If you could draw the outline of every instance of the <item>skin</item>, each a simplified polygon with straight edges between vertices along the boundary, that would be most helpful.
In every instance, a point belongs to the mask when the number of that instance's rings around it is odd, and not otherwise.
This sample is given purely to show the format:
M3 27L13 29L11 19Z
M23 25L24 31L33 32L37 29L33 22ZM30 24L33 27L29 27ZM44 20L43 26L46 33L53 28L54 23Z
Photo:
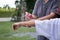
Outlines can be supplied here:
M15 23L12 25L14 30L15 30L22 26L27 27L35 26L35 20L31 20L29 21L19 22Z
M45 4L46 3L50 0L44 0Z
M52 11L51 14L40 18L38 18L35 16L34 15L30 17L34 17L35 19L27 21L19 22L13 24L13 29L15 30L20 27L23 26L27 27L34 26L35 26L35 20L43 20L50 19L56 16L55 15ZM28 15L28 17L29 17L29 16Z
M28 16L26 15L25 14L25 18L28 20L35 19L43 20L50 19L56 17L56 14L53 12L52 11L49 15L41 17L42 18L37 18L37 16L33 15L28 13L27 11L26 14L28 14L30 14L28 15ZM29 16L30 15L31 16L30 18Z
M19 22L15 23L12 25L14 30L15 30L20 27L23 26L27 27L34 26L35 26L35 20L43 20L50 19L56 17L56 14L53 12L52 11L49 15L41 17L42 18L37 18L37 16L35 15L33 15L27 12L25 12L26 14L25 15L25 19L29 21L27 21ZM49 2L47 1L49 0L44 0L45 3ZM32 19L34 20L31 20Z

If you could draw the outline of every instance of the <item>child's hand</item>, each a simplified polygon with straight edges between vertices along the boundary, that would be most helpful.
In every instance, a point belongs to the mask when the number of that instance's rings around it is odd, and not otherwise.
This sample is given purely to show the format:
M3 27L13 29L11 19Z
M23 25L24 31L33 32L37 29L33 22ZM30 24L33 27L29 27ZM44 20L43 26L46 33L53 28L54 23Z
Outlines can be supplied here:
M18 27L19 29L19 23L15 23L13 24L13 28L15 31Z

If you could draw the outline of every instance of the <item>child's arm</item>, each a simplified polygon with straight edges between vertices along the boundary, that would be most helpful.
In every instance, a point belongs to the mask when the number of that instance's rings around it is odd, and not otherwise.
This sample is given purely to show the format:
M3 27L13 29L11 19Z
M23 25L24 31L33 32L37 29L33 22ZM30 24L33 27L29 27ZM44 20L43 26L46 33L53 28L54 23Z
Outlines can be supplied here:
M22 26L29 26L27 27L31 26L35 26L35 20L30 20L30 21L18 22L13 24L13 28L14 30Z

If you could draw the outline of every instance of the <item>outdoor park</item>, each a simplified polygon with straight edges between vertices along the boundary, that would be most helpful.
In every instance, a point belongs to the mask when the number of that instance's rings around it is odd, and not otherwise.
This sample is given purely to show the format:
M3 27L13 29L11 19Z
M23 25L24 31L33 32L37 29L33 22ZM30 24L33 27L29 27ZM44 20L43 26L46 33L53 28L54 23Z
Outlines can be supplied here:
M19 21L25 21L25 19L24 19L24 13L25 11L32 12L35 3L35 0L31 0L29 1L29 0L16 0L14 1L15 7L11 7L7 4L2 7L0 7L0 18L11 18L10 20L6 19L5 20L7 20L7 21L4 21L4 19L3 20L1 19L0 20L2 20L2 21L0 21L0 40L36 40L36 30L35 30L35 27L28 28L28 27L22 27L16 30L13 30L12 25L13 23L15 23L15 22L19 22ZM4 1L7 1L7 0ZM8 0L11 1L11 0ZM2 2L2 0L1 1ZM10 2L11 3L11 2ZM33 2L34 2L34 3ZM1 4L2 5L2 4ZM32 6L31 6L32 5Z

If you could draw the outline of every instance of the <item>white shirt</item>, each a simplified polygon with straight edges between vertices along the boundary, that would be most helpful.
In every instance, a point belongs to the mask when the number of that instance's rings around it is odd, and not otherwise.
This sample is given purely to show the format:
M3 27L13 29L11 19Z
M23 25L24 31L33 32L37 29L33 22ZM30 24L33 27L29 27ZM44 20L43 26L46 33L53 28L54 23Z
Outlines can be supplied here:
M35 20L35 24L37 33L37 35L43 35L48 38L50 39L48 40L60 40L60 19L59 18L55 18L56 19L45 20L43 21L39 20Z

